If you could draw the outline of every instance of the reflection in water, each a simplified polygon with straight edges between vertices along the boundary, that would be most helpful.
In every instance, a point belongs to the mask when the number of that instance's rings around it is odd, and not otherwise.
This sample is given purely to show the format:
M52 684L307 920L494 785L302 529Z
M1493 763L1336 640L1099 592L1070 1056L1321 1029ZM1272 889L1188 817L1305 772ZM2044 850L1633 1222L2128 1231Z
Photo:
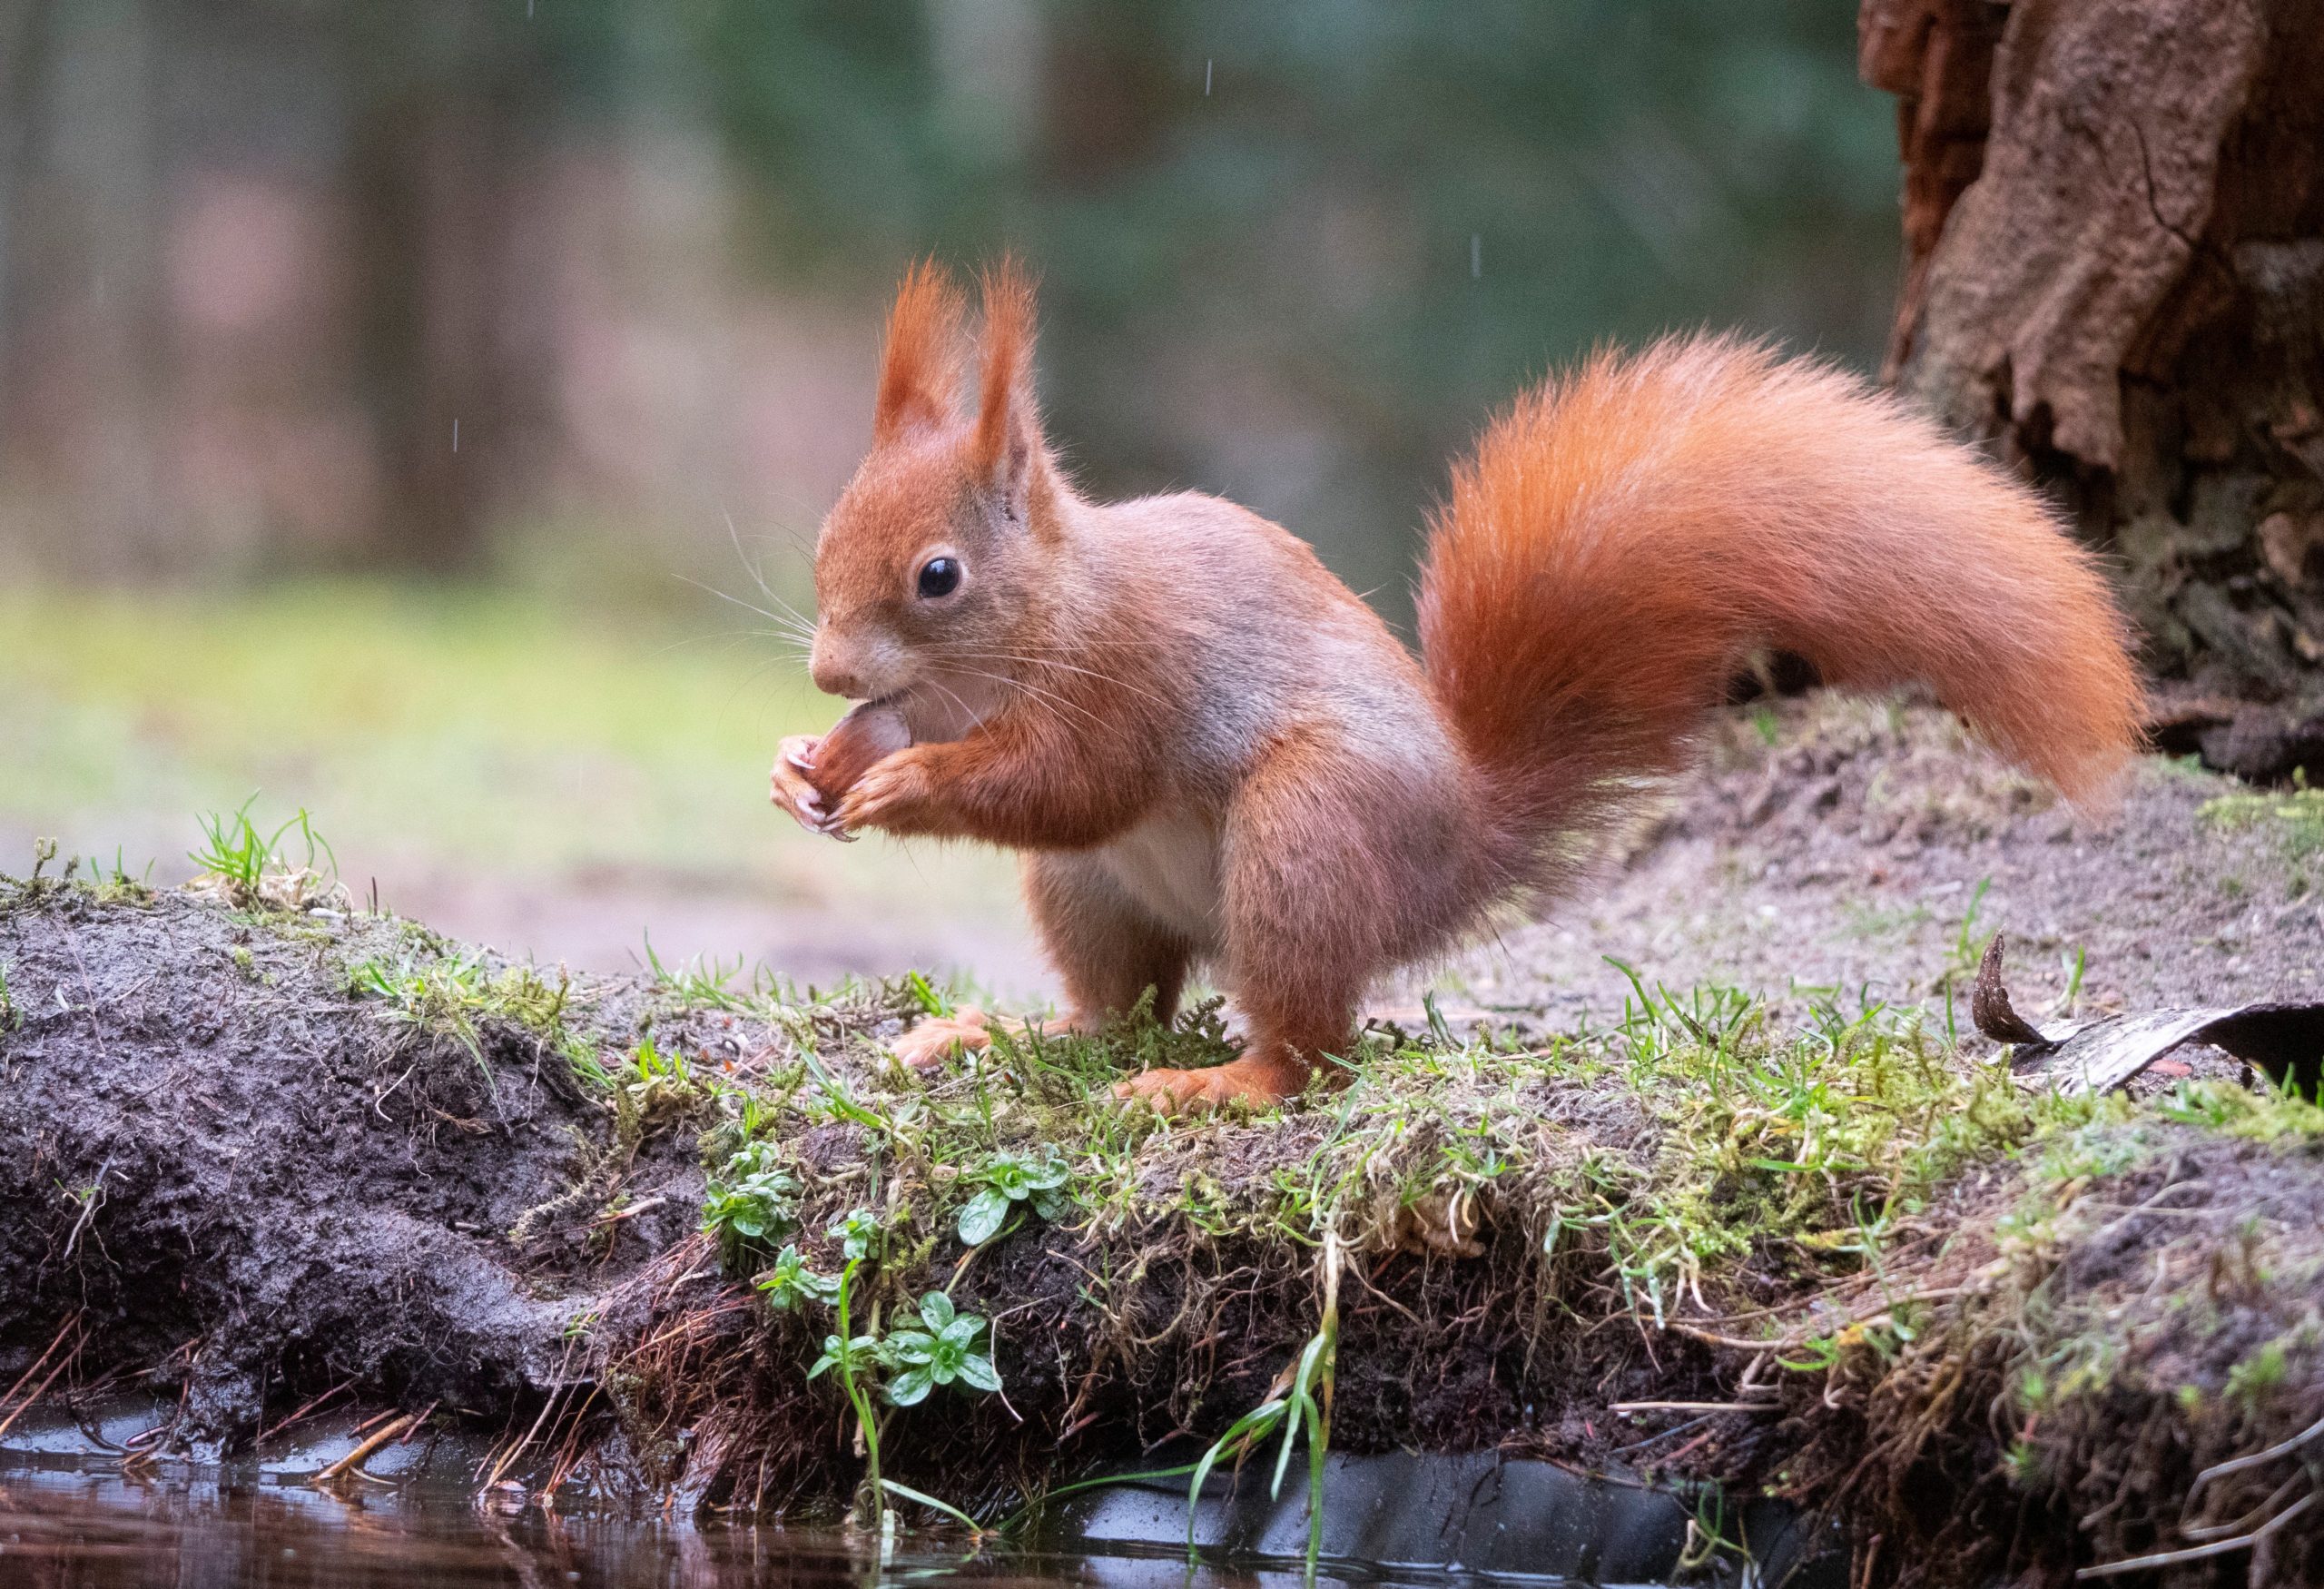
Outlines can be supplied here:
M1295 1574L1190 1571L1177 1561L1131 1556L1060 1557L967 1547L956 1539L908 1534L884 1568L866 1542L834 1530L559 1515L529 1509L510 1516L476 1510L464 1489L431 1485L344 1500L307 1488L227 1480L131 1483L115 1475L0 1472L0 1584L13 1589L455 1589L507 1584L523 1589L727 1589L764 1584L853 1589L951 1579L986 1586L1075 1584L1107 1589L1289 1589L1301 1582Z

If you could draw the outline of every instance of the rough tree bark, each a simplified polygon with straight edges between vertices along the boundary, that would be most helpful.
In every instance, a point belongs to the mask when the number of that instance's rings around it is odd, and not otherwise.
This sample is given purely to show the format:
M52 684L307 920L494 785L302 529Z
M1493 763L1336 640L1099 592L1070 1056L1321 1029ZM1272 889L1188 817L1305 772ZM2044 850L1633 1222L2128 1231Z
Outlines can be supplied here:
M2324 5L2301 0L1863 0L1859 20L1862 76L1898 98L1905 266L1886 377L1964 431L1986 440L2058 492L2085 535L2113 556L2161 687L2157 739L2250 777L2324 776Z

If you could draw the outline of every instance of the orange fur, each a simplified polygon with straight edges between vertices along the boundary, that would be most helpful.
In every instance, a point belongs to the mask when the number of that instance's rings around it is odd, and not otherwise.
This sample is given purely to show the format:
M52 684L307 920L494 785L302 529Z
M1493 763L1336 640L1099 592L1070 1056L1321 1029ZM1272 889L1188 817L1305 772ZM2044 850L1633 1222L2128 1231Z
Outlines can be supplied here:
M1206 1072L1152 1071L1124 1085L1168 1105L1295 1091L1321 1055L1345 1051L1364 987L1381 971L1443 951L1503 903L1570 882L1577 843L1643 776L1674 770L1738 659L1763 645L1804 653L1835 683L1875 687L1920 678L2002 749L2086 802L2100 800L2134 739L2140 696L2104 581L2027 490L1895 402L1838 372L1715 337L1667 340L1630 360L1608 355L1526 397L1489 429L1437 518L1421 597L1424 666L1295 537L1231 504L1191 493L1108 505L1080 498L1049 457L1032 399L1033 296L1007 263L984 278L978 410L958 415L945 377L959 296L930 268L908 278L892 320L873 449L826 521L817 549L816 681L901 717L914 743L874 764L826 809L801 769L814 765L812 740L786 742L774 794L811 827L978 839L1026 850L1029 902L1085 1027L1128 1008L1148 987L1167 1018L1192 965L1211 963L1250 1025L1245 1057ZM931 595L921 577L941 558L961 576Z
M1014 259L1005 256L999 265L980 276L982 321L980 341L982 368L979 407L970 459L972 466L989 474L1005 466L1011 445L1029 445L1038 426L1032 411L1031 361L1035 319L1032 282Z
M891 444L911 429L934 429L953 420L957 400L958 364L963 309L960 295L946 272L931 260L912 268L902 282L888 321L875 407L874 444Z
M1436 518L1419 602L1423 649L1433 685L1491 787L1502 848L1519 875L1554 883L1560 840L1619 797L1621 778L1672 771L1738 661L1754 646L1804 655L1831 685L1876 689L1918 679L1999 749L2084 804L2102 804L2139 732L2142 696L2126 651L2126 630L2101 574L2033 492L1903 406L1843 372L1728 338L1670 338L1630 359L1601 352L1573 375L1530 392L1486 430Z

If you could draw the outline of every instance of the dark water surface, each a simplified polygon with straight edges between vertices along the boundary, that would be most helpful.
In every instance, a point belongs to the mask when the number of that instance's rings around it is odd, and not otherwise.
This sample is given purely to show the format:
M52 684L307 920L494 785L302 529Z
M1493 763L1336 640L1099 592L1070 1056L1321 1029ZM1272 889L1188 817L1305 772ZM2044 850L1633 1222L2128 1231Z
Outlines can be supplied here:
M856 1589L948 1580L982 1585L1120 1585L1124 1589L1289 1588L1303 1582L1295 1571L1189 1568L1182 1558L1162 1554L1053 1555L987 1546L972 1550L963 1538L906 1531L884 1564L869 1538L834 1529L556 1515L528 1507L507 1515L477 1508L462 1487L428 1483L345 1500L300 1485L233 1479L125 1480L119 1474L0 1470L0 1586L15 1589L478 1589L507 1584L523 1589L712 1589L769 1584ZM1460 1574L1325 1573L1317 1584L1447 1584Z

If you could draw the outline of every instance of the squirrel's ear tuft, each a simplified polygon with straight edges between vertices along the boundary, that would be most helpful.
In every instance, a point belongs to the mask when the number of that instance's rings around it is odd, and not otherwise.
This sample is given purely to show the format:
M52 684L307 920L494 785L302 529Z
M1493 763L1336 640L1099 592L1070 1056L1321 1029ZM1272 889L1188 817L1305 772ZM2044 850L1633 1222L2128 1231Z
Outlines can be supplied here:
M957 418L959 361L963 315L963 298L947 272L931 260L915 265L903 280L889 317L875 409L874 444L886 444L913 430L941 428Z
M1034 399L1032 360L1035 334L1035 297L1031 281L1014 258L1004 257L999 266L986 270L981 278L982 317L980 391L970 462L1015 508L1023 509L1044 450Z

